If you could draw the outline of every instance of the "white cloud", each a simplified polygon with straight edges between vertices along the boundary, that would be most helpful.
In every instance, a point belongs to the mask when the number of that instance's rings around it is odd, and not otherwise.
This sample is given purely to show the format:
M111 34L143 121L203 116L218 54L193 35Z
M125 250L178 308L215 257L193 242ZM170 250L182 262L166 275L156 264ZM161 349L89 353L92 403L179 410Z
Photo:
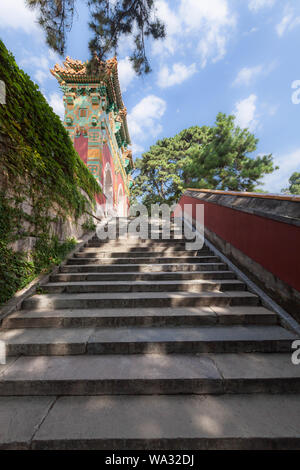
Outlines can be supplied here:
M250 30L243 32L243 36L248 36L255 33L259 31L260 30L256 27L252 27Z
M179 15L177 16L170 8L168 4L165 0L158 0L156 4L157 17L161 19L165 25L166 29L166 38L163 40L159 40L153 41L152 46L152 54L161 56L165 55L173 55L178 49L180 45L177 41L178 35L182 33L182 28L181 19Z
M38 56L34 56L27 54L27 56L22 59L20 63L21 66L29 66L45 70L49 70L49 62L48 57L44 55Z
M262 65L257 65L259 66L249 67L245 67L240 70L234 82L234 85L248 85L253 81L262 73L263 69Z
M269 192L275 193L279 193L282 189L288 187L288 181L293 172L300 171L300 147L291 152L280 156L274 156L274 161L275 165L279 166L279 170L275 171L270 174L265 176L262 180L264 184L263 189Z
M41 30L37 23L37 16L36 12L26 7L24 0L11 0L7 1L3 0L1 1L1 5L0 28L9 28L13 29L22 30L29 34L36 33L41 33Z
M228 19L228 7L227 0L212 0L208 1L190 0L181 0L180 15L182 15L184 23L186 24L189 30L197 30L198 32L200 26L201 26L206 22L210 28L213 24L220 25L227 23Z
M118 70L120 83L122 92L125 92L132 81L135 78L136 74L133 68L128 56L127 57L123 59L118 62Z
M50 74L50 70L54 65L54 64L61 61L61 60L57 53L50 49L46 49L44 54L37 56L31 55L28 51L24 51L23 58L20 62L20 66L28 71L41 86L44 83L46 79L50 79L54 77Z
M34 77L39 84L43 84L46 79L49 78L48 73L47 73L43 70L39 69L34 75Z
M144 151L144 147L141 145L134 143L131 148L132 152L134 156L140 154L142 154Z
M234 114L236 117L236 124L243 129L244 128L249 128L249 130L253 131L257 125L256 107L257 97L255 94L251 94L249 97L236 103L235 106Z
M276 0L250 0L248 5L249 9L255 12L256 12L261 9L268 7L272 7L274 4Z
M292 30L296 27L300 25L300 16L295 16L295 11L288 6L284 9L284 13L282 19L278 25L276 26L276 30L279 37L283 37L284 33Z
M151 135L155 137L161 132L162 128L161 124L159 122L166 110L166 102L162 99L154 95L149 95L144 98L133 108L131 112L128 116L128 122L131 135L134 141L136 140L141 141L148 136ZM137 145L135 141L135 145Z
M240 70L234 82L233 81L233 85L249 85L255 81L259 76L266 76L272 72L276 67L279 64L275 61L274 61L268 65L264 64L265 65L259 65L252 67L245 67Z
M286 11L286 14L283 16L281 21L276 27L277 34L281 37L284 33L290 26L292 22L293 18L293 17L292 13Z
M236 22L234 16L228 7L228 0L211 0L207 1L191 0L179 0L179 7L177 15L169 6L165 0L158 0L157 16L165 22L166 26L167 38L163 41L154 41L152 51L155 55L171 55L178 54L179 51L184 52L191 49L200 55L201 63L203 67L211 60L214 62L224 57L228 40Z
M179 63L175 63L172 67L170 71L167 65L163 66L159 72L158 77L157 84L162 88L166 88L178 84L180 84L196 73L196 64L194 63L189 66Z
M201 56L203 68L210 58L214 62L223 58L226 52L226 44L231 31L235 24L235 17L230 13L227 0L211 0L207 1L191 0L181 0L180 15L183 19L187 32L194 33L199 37L199 32L201 37L198 43L197 49Z
M50 96L48 100L49 104L53 109L56 114L63 120L64 118L64 105L62 95L57 92L53 92Z
M152 53L153 55L162 57L165 56L173 55L180 49L180 45L173 36L169 35L164 39L162 40L157 40L153 41L152 46Z
M279 105L275 104L274 105L270 105L269 104L268 109L267 111L270 116L274 116L277 112L279 108Z
M157 12L157 16L165 23L167 30L167 34L170 35L174 35L178 34L181 30L182 27L181 24L180 16L177 16L174 12L174 10L171 10L167 2L163 0L158 0L156 4Z

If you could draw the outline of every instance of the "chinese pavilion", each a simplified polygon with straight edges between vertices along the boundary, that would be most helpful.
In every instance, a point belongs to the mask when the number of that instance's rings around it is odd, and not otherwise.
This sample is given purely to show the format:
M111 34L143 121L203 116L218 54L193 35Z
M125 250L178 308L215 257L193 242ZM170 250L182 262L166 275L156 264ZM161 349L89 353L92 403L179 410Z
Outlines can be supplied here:
M99 60L95 53L90 69L86 63L66 57L63 67L57 64L51 72L58 81L64 94L63 98L65 110L64 124L77 152L101 186L103 193L98 199L98 203L103 210L103 215L127 216L129 202L129 193L132 182L130 174L133 168L132 153L128 148L130 141L127 123L127 112L123 103L118 76L118 65L116 57L104 62Z

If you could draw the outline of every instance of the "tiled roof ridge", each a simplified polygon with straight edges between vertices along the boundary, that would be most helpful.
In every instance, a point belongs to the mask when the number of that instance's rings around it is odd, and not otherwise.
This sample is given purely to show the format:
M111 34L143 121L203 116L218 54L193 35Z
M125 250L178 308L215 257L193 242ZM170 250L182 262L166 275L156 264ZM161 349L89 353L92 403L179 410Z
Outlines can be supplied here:
M73 59L68 55L62 65L56 64L54 65L53 69L50 69L51 74L56 78L61 85L65 85L68 82L74 81L80 83L96 82L99 74L99 80L106 82L110 91L111 98L117 106L119 119L120 117L123 122L123 131L128 143L130 143L130 139L127 122L127 110L123 102L118 73L118 61L116 56L105 61L101 61L96 53L94 53L93 60L98 63L98 67L96 73L87 73L87 66L88 62L82 62L81 60Z

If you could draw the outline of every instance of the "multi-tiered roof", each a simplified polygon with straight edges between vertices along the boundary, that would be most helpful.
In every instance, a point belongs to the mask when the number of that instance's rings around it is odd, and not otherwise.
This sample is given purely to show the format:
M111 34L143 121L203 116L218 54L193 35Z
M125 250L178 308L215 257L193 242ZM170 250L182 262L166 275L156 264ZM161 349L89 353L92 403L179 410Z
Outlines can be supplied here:
M122 124L120 131L123 139L128 144L130 144L130 137L127 122L127 111L124 105L122 97L118 75L118 62L116 57L102 62L95 53L90 67L88 67L88 62L84 62L67 57L62 66L57 63L51 71L52 75L57 79L61 86L64 86L72 84L85 85L89 85L102 83L105 87L110 104L113 105L115 110L118 114L118 119Z

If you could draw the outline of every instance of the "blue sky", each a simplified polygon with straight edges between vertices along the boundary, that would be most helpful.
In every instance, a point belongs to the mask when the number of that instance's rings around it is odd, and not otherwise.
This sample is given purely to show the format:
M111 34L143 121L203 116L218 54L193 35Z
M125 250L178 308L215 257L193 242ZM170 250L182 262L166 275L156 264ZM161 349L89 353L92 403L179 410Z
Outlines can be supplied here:
M193 125L212 125L218 112L234 113L240 127L248 127L259 139L257 154L272 153L280 169L264 178L264 191L278 192L287 185L288 178L295 171L300 171L300 103L300 94L292 85L300 89L299 41L300 37L300 0L157 0L158 14L166 23L168 35L166 41L147 43L147 50L153 71L150 75L142 78L136 77L127 58L132 46L131 41L125 38L119 50L119 71L124 101L128 111L129 127L133 143L134 154L138 156L159 138L174 135L181 130ZM63 112L62 98L56 81L49 72L49 68L63 60L46 47L43 33L36 24L36 14L25 7L25 0L0 0L0 37L15 56L18 63L38 85L55 111L61 116ZM90 34L87 26L88 14L83 1L77 0L77 12L72 30L69 35L66 55L85 61L89 56L87 45Z

